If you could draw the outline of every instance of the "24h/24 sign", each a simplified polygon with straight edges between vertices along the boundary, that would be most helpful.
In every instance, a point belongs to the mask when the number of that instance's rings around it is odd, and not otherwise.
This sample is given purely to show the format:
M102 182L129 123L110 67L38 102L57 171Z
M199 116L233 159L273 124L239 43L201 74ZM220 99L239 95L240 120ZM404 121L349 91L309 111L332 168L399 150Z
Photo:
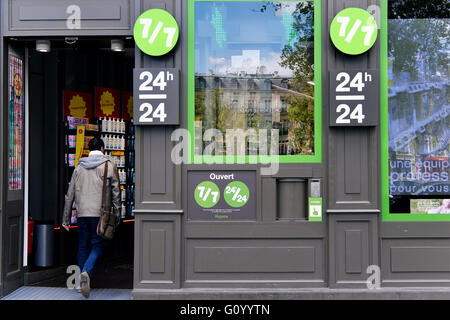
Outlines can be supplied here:
M330 70L330 126L370 126L377 125L378 121L379 97L379 78L376 70L366 69L368 70Z
M134 121L134 125L179 125L179 70L175 68L136 68L134 71Z

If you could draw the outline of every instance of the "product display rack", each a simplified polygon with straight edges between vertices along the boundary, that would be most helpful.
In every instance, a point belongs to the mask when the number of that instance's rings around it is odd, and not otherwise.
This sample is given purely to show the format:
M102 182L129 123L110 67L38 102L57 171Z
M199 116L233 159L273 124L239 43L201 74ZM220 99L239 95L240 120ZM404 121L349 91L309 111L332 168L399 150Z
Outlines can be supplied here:
M135 188L135 155L134 146L135 130L132 121L126 121L122 119L106 118L96 118L90 123L90 119L85 118L78 124L86 127L85 134L85 140L83 153L83 157L89 155L88 141L95 136L102 138L105 144L105 154L111 158L111 162L115 164L118 170L120 182L121 194L121 219L133 219ZM70 126L67 118L65 124L65 141L64 145L65 161L65 185L69 185L75 166L76 139L77 133L76 126L72 123ZM76 205L75 202L72 211L71 223L76 225ZM114 122L114 126L109 125Z
M83 156L87 156L89 153L88 148L88 144L89 140L98 135L98 126L93 125L89 123L89 119L85 118L77 118L84 121L75 122L71 122L68 116L64 124L65 131L64 144L64 152L65 156L64 160L65 174L65 185L67 186L66 191L70 182L73 173L75 168L76 139L77 135L77 125L85 126L85 138L84 145ZM72 210L71 224L76 224L76 203L74 202ZM78 119L75 117L70 117L73 119Z
M135 153L134 148L135 130L132 121L127 121L123 119L105 118L100 118L97 120L100 130L100 136L103 140L105 144L105 154L111 157L112 161L117 167L119 176L121 192L121 199L122 203L121 212L121 218L126 219L133 218L134 203L135 195Z

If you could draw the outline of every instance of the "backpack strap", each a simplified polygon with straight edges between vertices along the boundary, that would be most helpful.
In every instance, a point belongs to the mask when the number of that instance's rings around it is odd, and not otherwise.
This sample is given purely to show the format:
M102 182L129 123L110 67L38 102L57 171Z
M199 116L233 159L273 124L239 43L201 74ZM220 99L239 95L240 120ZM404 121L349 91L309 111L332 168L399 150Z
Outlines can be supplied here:
M108 167L108 162L110 161L106 161L105 163L104 172L103 182L102 193L101 208L104 209L105 195L106 187L106 183Z

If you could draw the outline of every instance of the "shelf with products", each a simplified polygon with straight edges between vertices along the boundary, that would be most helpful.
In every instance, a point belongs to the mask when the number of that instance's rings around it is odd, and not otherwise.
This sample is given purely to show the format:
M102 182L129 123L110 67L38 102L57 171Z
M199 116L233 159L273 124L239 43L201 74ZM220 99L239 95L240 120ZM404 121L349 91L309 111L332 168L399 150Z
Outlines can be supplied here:
M93 138L98 135L99 129L98 125L90 123L88 118L84 118L68 116L64 124L65 130L64 144L65 158L65 162L66 167L74 169L75 167L75 160L76 156L75 154L78 135L77 131L77 127L81 126L85 127L84 136L83 150L88 150L89 141ZM85 151L81 156L86 156Z
M84 143L82 157L89 155L89 141L95 136L100 137L105 144L105 155L109 156L113 164L117 167L120 179L121 199L121 218L123 221L127 219L133 219L133 215L135 194L134 190L135 186L134 182L135 178L135 154L134 149L135 129L132 121L125 121L124 119L106 118L93 118L90 124L91 119L71 117L68 117L65 126L65 162L67 181L68 185L75 166L77 135L77 126L81 125L85 127ZM76 205L72 209L72 223L76 224Z
M97 122L101 139L105 142L105 153L117 167L119 176L121 193L121 219L128 219L133 218L134 203L135 195L134 189L135 187L134 182L135 178L134 169L135 164L134 141L135 136L134 135L135 129L133 123L124 119L110 118L98 118Z
M65 176L64 180L67 187L69 185L75 166L77 139L83 138L83 149L81 155L82 157L90 155L88 145L90 140L96 136L98 136L99 128L96 123L90 123L91 119L78 117L68 116L64 122L64 168ZM71 224L76 225L77 219L76 203L74 201L71 212ZM79 136L77 130L79 126L84 127L84 134Z

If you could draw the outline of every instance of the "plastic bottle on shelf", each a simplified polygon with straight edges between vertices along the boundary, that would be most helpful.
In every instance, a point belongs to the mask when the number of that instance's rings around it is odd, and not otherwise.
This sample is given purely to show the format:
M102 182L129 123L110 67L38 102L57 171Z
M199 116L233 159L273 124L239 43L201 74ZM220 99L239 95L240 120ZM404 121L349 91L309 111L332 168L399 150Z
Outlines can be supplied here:
M122 203L121 208L121 218L125 218L126 216L126 208L124 204L125 203Z
M122 187L121 200L122 201L126 201L126 189Z
M125 122L122 118L121 121L121 133L124 134L126 133L126 127Z

